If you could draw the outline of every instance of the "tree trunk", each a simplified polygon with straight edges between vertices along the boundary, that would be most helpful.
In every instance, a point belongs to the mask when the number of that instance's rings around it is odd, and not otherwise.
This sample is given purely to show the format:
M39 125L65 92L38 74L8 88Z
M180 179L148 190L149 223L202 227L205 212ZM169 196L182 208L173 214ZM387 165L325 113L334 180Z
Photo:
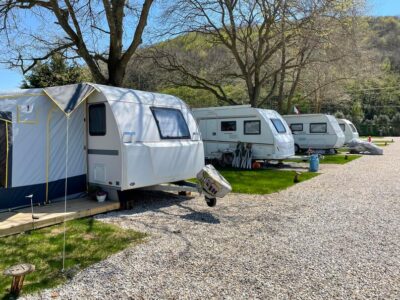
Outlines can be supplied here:
M286 75L286 49L285 28L285 19L286 1L284 0L283 5L282 17L281 26L281 40L282 44L281 55L281 66L280 83L279 87L278 106L278 112L281 113L283 112L284 90L285 81Z
M253 95L250 103L252 107L258 107L258 104L261 92L261 86L259 83L255 85L253 91Z
M126 66L121 66L119 62L114 63L116 64L109 63L108 66L108 78L107 83L108 85L121 87L123 83L124 78L126 71Z
M288 113L289 115L292 108L292 102L294 95L295 91L296 91L299 80L300 80L301 69L300 67L297 71L295 78L293 81L289 94L287 98L287 102L286 111L287 115Z

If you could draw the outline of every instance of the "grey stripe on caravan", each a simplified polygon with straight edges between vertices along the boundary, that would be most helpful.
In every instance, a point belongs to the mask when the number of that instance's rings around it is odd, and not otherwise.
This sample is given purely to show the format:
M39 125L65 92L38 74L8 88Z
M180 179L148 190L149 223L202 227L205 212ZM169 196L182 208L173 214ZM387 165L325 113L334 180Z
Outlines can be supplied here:
M256 118L259 116L255 115L248 115L246 116L238 116L222 117L205 117L197 119L199 120L212 120L229 119L239 119L252 118Z
M119 155L119 151L117 150L111 150L95 149L88 149L88 154L100 155L104 155L117 156Z

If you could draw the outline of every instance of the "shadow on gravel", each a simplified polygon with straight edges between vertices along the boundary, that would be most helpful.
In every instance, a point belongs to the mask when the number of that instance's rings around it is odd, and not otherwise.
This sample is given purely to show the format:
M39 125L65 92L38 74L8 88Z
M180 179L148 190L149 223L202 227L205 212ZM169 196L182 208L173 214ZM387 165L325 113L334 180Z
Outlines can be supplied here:
M177 194L159 191L148 191L132 190L127 198L129 199L126 201L128 205L125 209L121 209L126 213L128 212L133 213L140 213L150 211L157 211L171 206L178 205L190 199L194 198L194 196L178 196Z
M191 221L198 222L213 224L220 224L220 220L212 215L211 213L205 212L193 212L186 215L180 217L183 219Z

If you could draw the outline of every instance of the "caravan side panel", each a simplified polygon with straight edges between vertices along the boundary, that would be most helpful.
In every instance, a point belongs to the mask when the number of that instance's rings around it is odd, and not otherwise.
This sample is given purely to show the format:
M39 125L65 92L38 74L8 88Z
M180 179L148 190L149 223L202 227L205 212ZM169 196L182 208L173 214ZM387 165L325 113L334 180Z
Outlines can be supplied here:
M190 134L190 138L186 139L161 139L159 130L155 119L151 109L154 106L141 104L116 101L111 104L115 116L118 121L120 132L122 136L123 170L123 180L122 188L123 190L182 180L195 177L204 165L204 152L202 143L197 125L190 111L184 106L175 106L169 107L161 106L156 104L155 106L160 107L177 110L181 112L187 124Z

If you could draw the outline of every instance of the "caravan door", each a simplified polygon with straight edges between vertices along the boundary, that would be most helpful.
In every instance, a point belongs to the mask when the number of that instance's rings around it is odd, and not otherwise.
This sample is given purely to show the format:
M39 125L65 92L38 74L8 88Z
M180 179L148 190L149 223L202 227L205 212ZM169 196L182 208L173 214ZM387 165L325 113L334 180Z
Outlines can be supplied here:
M218 143L211 141L216 141L217 139L217 130L218 132L217 120L213 119L206 119L204 120L200 120L199 123L200 132L202 133L202 139L204 143L204 148L206 157L210 155L212 152L216 152L218 147Z
M121 140L116 122L110 106L107 102L89 102L87 106L87 118L88 122L87 126L88 140L88 179L89 183L106 186L115 189L120 189L122 180L121 149Z

